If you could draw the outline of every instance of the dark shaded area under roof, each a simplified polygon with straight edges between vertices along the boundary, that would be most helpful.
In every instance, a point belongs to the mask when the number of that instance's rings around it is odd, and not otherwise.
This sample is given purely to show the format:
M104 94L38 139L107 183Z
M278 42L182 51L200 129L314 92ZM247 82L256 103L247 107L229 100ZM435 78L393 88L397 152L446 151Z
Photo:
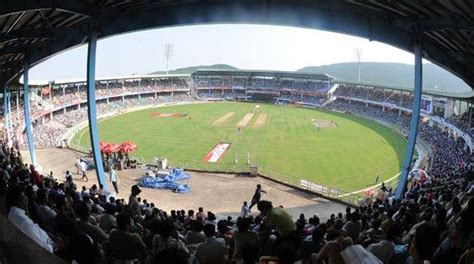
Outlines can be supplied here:
M469 0L425 0L421 1L397 0L267 0L260 1L250 0L233 1L225 0L204 1L196 0L92 0L85 1L69 0L1 0L0 5L0 83L11 81L15 82L20 75L26 59L32 66L58 53L86 42L88 34L91 30L97 30L101 38L138 30L169 26L214 23L247 23L295 26L325 30L362 37L392 45L411 52L416 39L422 43L423 56L458 76L472 87L474 86L474 3Z

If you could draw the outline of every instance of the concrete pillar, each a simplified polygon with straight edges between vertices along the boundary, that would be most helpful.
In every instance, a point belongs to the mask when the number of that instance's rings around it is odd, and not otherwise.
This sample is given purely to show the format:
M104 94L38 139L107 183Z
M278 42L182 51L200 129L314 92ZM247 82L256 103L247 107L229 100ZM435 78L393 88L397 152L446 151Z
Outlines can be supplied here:
M88 42L87 65L87 94L88 114L89 132L90 136L93 155L98 182L103 185L105 190L107 190L107 186L105 178L103 165L102 161L102 157L100 152L99 139L97 124L96 103L95 74L96 56L97 36L97 32L91 32L89 38Z
M29 152L32 164L36 166L38 165L36 157L35 149L33 139L32 131L32 127L30 114L30 110L29 83L28 85L29 79L29 63L25 61L24 68L23 88L24 98L24 106L25 126L28 144Z
M423 75L422 68L422 60L421 47L419 42L414 44L415 66L415 70L414 74L415 76L414 85L413 108L408 142L406 147L404 160L399 183L396 190L395 195L397 199L401 199L405 191L410 170L411 162L413 157L418 129L418 124L420 116L420 108L422 93L422 79Z

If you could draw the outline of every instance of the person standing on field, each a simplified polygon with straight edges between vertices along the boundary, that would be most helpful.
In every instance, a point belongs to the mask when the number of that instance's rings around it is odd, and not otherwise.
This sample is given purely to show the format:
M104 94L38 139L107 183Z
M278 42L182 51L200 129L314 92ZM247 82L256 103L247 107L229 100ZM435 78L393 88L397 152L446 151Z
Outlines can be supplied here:
M117 179L117 174L115 170L116 169L110 168L109 172L110 176L110 181L111 181L117 195L119 193Z
M88 178L86 174L87 168L87 163L83 160L81 160L80 163L80 167L82 175L82 180L88 181Z
M260 184L258 184L254 194L252 198L252 200L251 204L249 208L250 211L254 205L258 204L259 201L260 203L261 197L261 193L266 193L266 191L262 190Z
M250 211L249 207L246 200L245 202L244 200L244 202L241 208L241 216L245 218L249 217L250 213Z
M77 173L75 174L80 174L80 173L82 170L81 159L78 157L76 157L76 164L75 164L77 169Z

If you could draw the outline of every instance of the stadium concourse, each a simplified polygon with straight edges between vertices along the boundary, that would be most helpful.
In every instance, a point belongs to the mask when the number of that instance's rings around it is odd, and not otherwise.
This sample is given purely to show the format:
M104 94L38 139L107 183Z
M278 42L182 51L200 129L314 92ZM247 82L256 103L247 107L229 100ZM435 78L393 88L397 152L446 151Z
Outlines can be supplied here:
M15 143L11 149L2 143L0 157L3 171L0 183L1 211L17 228L37 244L67 262L88 263L134 263L186 263L194 260L200 263L254 263L259 260L283 263L357 263L424 263L473 263L474 190L470 168L469 122L465 116L444 118L440 113L448 114L448 107L425 113L420 126L420 137L430 146L428 163L423 166L428 176L414 179L401 200L395 199L391 188L382 185L373 189L375 194L353 207L347 207L269 180L224 174L193 173L192 183L196 191L190 196L139 189L135 185L141 175L139 170L120 171L119 194L110 196L99 188L94 175L90 174L88 183L82 180L80 175L64 176L66 169L75 173L74 164L77 153L69 149L54 149L50 147L63 145L63 135L87 118L84 109L85 92L81 83L67 83L39 89L32 99L35 117L34 134L39 156L44 176L36 168L24 166L28 161L17 154L21 147L22 105L12 111ZM98 112L102 115L113 113L119 114L129 108L152 105L221 100L266 100L273 103L319 107L373 119L408 130L412 95L404 91L338 83L324 75L287 78L249 78L247 73L237 72L235 78L221 77L217 73L168 78L142 78L138 80L106 80L98 83ZM256 184L261 184L266 195L257 190L253 200L261 200L249 215L246 206L240 212L242 201L250 201ZM37 254L50 263L61 263L60 259ZM4 256L11 251L13 246L2 252ZM432 96L431 101L440 100L441 96Z

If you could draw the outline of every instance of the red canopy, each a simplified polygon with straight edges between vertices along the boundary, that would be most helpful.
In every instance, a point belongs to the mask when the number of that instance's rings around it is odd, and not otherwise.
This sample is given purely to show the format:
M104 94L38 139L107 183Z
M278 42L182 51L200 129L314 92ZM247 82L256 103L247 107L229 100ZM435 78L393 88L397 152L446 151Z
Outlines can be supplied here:
M129 141L121 144L120 145L118 148L118 150L122 152L127 153L131 152L137 149L137 147L135 143Z
M106 153L108 152L110 147L110 143L104 142L100 142L100 145L99 143L101 153Z
M117 152L119 147L118 145L106 142L100 142L100 149L101 153L108 154L112 154L113 152Z

